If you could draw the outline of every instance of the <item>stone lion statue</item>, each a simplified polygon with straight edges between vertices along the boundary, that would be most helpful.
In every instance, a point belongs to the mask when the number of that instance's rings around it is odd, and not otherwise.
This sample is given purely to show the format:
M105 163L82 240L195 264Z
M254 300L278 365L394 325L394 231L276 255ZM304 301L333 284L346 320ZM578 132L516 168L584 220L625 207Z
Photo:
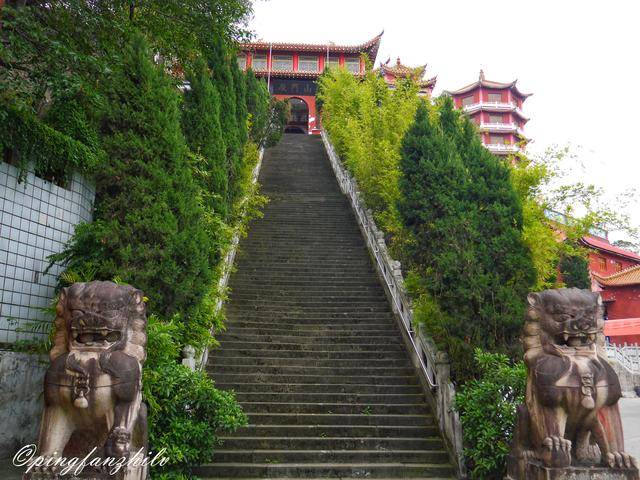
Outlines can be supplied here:
M602 302L598 293L573 288L552 290L529 294L523 337L525 363L528 371L525 404L520 406L511 454L508 463L508 477L514 479L534 478L527 473L527 463L533 461L544 467L563 468L574 466L600 465L610 468L637 470L635 459L624 452L622 425L617 403L621 395L621 387L616 374L605 358L603 328L604 324Z
M141 389L141 373L146 354L146 324L145 305L142 292L130 286L100 281L77 283L61 291L56 311L54 344L50 352L51 365L46 373L44 390L45 404L39 438L39 454L46 457L62 456L83 458L95 447L97 457L129 458L130 454L143 448L146 456L147 434L146 407L142 402ZM143 479L147 472L139 472Z

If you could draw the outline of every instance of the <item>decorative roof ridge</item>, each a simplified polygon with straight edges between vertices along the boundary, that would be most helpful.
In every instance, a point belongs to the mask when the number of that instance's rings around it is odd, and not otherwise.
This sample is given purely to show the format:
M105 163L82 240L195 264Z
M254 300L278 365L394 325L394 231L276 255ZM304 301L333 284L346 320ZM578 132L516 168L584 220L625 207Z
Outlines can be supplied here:
M479 79L456 90L445 90L444 93L451 96L463 94L480 87L491 88L504 90L505 89L514 89L517 94L524 99L528 98L533 93L524 93L519 90L516 84L517 84L518 79L506 83L489 80L486 80L483 70L480 70Z
M344 49L365 50L374 46L379 42L385 30L371 39L361 44L352 45L340 44L335 44L331 42L325 43L284 42L272 42L261 40L240 43L241 47L270 46L275 49L282 48L289 48L293 49L298 47L303 48L323 50L330 49Z

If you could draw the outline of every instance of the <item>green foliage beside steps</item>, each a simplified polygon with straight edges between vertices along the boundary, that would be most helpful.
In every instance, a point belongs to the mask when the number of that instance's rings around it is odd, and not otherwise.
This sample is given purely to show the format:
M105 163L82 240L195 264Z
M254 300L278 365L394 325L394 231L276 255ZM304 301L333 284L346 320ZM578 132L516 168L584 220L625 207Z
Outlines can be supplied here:
M506 355L489 353L476 348L474 360L480 373L478 378L467 383L460 388L456 396L456 408L459 412L462 425L465 447L465 455L472 479L502 479L506 471L506 460L515 426L517 406L524 401L526 381L526 369L523 362L511 363Z

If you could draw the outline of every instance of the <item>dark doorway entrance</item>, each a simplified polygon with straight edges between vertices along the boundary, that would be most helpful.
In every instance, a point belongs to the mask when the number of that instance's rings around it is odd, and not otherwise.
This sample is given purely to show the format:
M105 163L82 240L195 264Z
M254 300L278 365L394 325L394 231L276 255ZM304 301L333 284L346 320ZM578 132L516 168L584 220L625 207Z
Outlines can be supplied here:
M307 104L303 99L292 97L287 100L290 106L290 119L285 129L285 133L301 133L306 134L308 129L309 109Z

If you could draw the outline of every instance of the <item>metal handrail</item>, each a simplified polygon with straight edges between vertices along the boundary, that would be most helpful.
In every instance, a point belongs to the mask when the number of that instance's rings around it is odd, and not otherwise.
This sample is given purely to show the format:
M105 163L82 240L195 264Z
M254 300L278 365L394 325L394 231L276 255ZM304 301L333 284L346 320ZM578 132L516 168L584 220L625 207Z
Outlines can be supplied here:
M397 268L392 264L392 260L383 254L380 243L385 241L376 233L379 232L369 212L368 213L360 199L356 181L344 167L328 137L327 133L323 130L321 135L333 169L342 192L347 195L366 240L369 249L375 258L378 269L384 280L396 310L401 319L421 368L431 388L438 388L435 365L435 355L425 343L420 341L417 334L412 325L413 312L409 300L402 294L404 290L401 272L394 274ZM424 350L418 347L418 342Z

